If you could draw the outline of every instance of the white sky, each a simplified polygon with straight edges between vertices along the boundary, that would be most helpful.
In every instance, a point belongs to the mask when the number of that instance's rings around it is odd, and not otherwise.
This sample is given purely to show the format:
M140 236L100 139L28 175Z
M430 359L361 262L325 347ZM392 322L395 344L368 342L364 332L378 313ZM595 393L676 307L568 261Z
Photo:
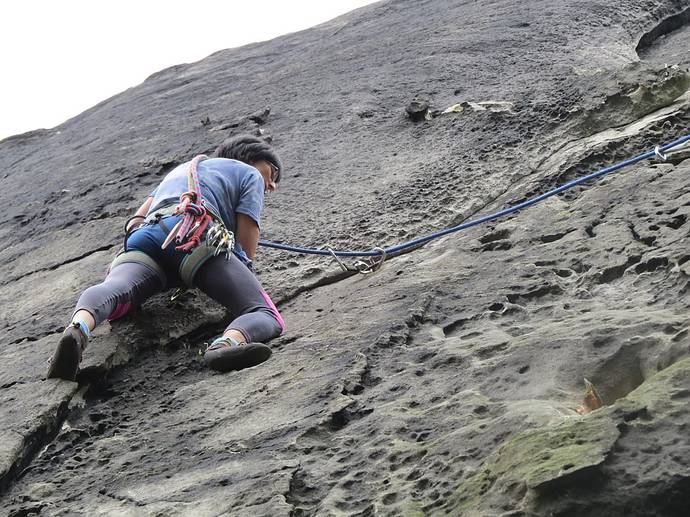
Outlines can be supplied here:
M197 61L216 51L272 38L311 27L374 1L370 0L186 0L5 0L0 3L0 66L2 70L0 86L0 139L37 128L51 128L111 96L141 82L151 74L172 65Z

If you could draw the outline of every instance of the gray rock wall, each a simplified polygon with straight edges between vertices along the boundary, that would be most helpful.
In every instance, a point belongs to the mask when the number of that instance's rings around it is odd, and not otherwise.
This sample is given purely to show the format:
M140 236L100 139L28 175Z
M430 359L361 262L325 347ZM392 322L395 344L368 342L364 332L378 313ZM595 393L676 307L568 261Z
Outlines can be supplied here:
M366 249L393 244L494 211L688 133L689 123L687 2L468 2L431 0L381 2L304 32L237 49L221 51L200 62L170 68L53 129L19 135L0 142L0 202L7 214L0 222L0 337L4 360L0 373L0 478L6 515L637 515L686 515L689 504L690 448L688 441L688 232L690 164L682 150L663 163L650 160L506 218L441 240L387 262L381 271L367 276L343 274L330 260L261 249L256 271L287 319L288 333L273 342L274 356L261 367L219 376L204 369L197 351L229 320L222 308L195 292L173 305L166 294L152 298L139 312L96 331L77 383L43 379L47 362L80 291L100 279L122 239L122 224L169 169L240 131L271 135L287 166L282 185L266 204L264 237L296 244ZM594 384L605 406L582 416L585 377ZM415 97L429 104L420 121L411 121L404 110Z

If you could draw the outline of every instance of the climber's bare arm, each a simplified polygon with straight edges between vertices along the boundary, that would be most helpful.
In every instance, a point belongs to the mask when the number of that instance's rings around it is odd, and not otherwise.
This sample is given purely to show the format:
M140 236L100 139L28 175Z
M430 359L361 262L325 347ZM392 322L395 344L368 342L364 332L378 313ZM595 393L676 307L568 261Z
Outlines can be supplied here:
M148 212L150 208L154 198L150 195L145 201L139 208L131 219L127 226L126 230L129 230L133 226L140 224Z
M247 255L250 260L254 261L260 234L260 230L256 223L251 217L241 213L237 213L237 221L236 236L237 240Z

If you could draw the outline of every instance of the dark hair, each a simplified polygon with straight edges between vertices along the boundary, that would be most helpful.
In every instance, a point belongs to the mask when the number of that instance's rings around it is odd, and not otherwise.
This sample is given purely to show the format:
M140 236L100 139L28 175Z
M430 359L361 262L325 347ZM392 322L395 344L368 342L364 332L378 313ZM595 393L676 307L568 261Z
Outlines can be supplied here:
M238 160L251 165L259 161L266 161L275 166L278 170L277 176L275 180L276 184L280 181L282 173L282 164L280 158L268 143L256 137L249 135L240 135L226 140L218 146L214 153L216 157L226 158Z

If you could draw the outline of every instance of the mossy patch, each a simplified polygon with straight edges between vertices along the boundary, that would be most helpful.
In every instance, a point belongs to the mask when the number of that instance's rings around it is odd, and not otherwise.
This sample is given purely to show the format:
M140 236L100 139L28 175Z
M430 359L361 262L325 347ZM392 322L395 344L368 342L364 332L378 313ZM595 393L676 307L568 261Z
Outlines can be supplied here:
M483 468L472 475L457 489L451 499L451 509L469 512L490 507L503 501L522 501L529 488L542 493L553 488L578 483L603 463L620 435L619 425L639 418L644 421L658 418L675 410L676 405L685 405L690 392L687 387L687 379L690 374L690 357L679 361L646 380L637 388L608 408L603 408L584 417L577 417L551 428L538 429L520 434L493 452L488 458Z
M655 413L663 413L670 410L671 406L677 405L686 406L684 394L688 391L688 379L690 375L690 357L678 361L648 379L616 404L616 410L625 412L645 410Z
M619 436L619 432L614 421L603 413L601 417L573 419L555 427L523 433L501 447L491 455L485 467L458 488L454 496L455 501L461 508L474 507L489 491L506 492L525 492L527 488L540 490L549 488L557 481L567 483L568 479L578 476L584 472L601 464Z

